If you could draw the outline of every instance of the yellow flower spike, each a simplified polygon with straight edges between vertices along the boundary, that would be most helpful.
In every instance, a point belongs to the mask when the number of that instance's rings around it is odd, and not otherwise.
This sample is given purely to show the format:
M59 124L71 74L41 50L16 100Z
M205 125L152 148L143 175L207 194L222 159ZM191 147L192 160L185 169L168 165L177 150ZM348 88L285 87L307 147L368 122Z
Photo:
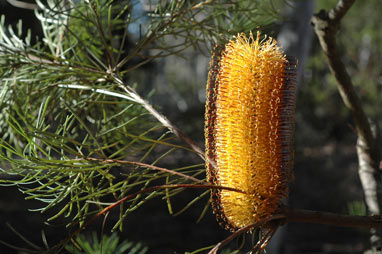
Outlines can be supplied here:
M216 47L211 59L207 87L206 117L205 126L207 169L207 178L211 184L234 188L244 192L214 189L211 195L213 210L218 220L226 229L235 230L258 221L277 212L282 198L287 196L293 163L293 153L292 144L294 124L295 94L296 87L295 78L296 63L285 56L274 39L267 37L260 41L260 33L258 33L256 39L240 34L224 47Z

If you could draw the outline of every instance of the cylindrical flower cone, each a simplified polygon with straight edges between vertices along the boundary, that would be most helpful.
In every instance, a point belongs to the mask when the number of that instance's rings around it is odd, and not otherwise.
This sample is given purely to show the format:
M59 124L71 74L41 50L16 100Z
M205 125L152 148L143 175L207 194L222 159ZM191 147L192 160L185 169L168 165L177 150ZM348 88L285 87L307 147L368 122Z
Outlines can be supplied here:
M261 41L259 32L255 40L252 35L248 38L241 34L231 41L224 47L216 47L211 60L207 87L206 118L205 126L207 179L213 185L235 188L242 192L217 189L212 190L212 206L219 222L227 229L234 230L250 225L273 214L277 213L282 198L287 196L293 163L293 151L292 147L294 127L295 95L296 91L295 75L296 63L287 58L279 47L274 39L267 37Z

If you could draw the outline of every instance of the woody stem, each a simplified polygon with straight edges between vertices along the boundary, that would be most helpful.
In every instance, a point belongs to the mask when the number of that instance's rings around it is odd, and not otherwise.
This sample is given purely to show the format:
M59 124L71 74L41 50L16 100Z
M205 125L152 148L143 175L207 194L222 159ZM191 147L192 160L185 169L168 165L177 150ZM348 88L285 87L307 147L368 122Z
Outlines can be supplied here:
M373 228L382 228L382 215L362 216L346 215L327 212L323 212L291 208L287 207L288 208L284 208L284 212L286 222L310 223L328 225L340 227L350 227Z

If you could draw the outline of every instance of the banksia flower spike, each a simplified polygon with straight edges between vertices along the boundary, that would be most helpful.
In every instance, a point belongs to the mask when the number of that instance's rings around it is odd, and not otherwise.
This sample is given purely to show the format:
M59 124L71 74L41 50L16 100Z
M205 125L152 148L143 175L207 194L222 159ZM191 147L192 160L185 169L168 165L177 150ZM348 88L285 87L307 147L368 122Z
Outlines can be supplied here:
M218 220L226 229L235 230L252 224L273 214L277 213L282 198L287 196L293 163L293 155L292 144L294 124L295 98L295 71L296 63L285 56L274 39L267 37L261 41L259 32L255 40L252 35L248 38L241 33L224 47L216 47L211 59L207 87L206 117L205 125L207 178L210 184L238 189L242 192L218 189L213 189L211 198L214 212Z

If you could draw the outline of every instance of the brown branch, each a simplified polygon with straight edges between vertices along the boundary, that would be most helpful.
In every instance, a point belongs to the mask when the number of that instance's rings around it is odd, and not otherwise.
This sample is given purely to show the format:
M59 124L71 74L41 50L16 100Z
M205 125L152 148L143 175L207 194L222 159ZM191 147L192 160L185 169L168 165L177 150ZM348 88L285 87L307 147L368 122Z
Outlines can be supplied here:
M289 208L285 208L284 213L287 222L311 223L318 224L335 226L340 227L349 227L372 228L382 228L382 215L364 216L357 216L338 214L326 212L320 212L316 211L304 210Z
M376 228L382 228L382 215L366 216L356 216L314 211L295 209L287 207L282 207L281 213L273 215L267 218L265 218L255 223L242 228L236 231L222 241L217 244L214 248L210 250L209 254L217 254L219 249L240 235L253 229L262 227L270 223L275 223L276 226L286 223L309 223L342 227ZM264 243L260 240L258 245L260 249L265 246L270 239L271 235L264 239ZM269 232L274 234L274 229Z

